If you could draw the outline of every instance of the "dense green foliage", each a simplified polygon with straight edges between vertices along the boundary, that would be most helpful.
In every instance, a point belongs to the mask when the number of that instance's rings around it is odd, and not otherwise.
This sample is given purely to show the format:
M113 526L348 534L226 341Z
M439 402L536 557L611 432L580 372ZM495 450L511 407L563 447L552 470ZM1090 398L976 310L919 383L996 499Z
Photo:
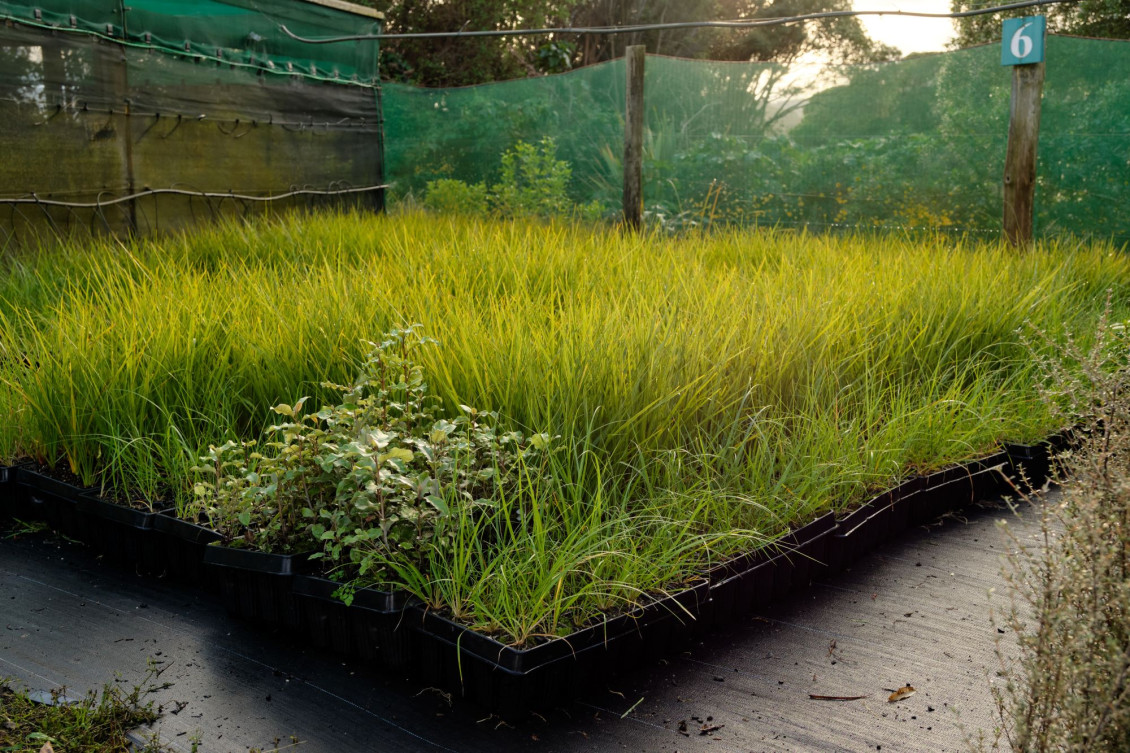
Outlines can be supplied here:
M542 433L527 440L519 431L500 432L497 415L461 405L459 415L441 417L439 402L430 398L422 370L412 359L416 350L431 343L411 329L392 331L384 342L371 344L360 375L349 385L323 385L341 393L341 403L304 413L306 399L273 407L272 412L288 419L267 429L270 441L257 448L255 442L229 442L211 448L196 471L196 506L229 545L254 547L266 552L323 549L332 567L347 566L347 575L378 577L386 560L401 558L421 562L432 548L441 560L451 554L451 537L443 535L441 522L459 506L490 506L514 492L524 470L528 484L543 470L550 437Z
M548 36L386 40L382 48L381 70L384 78L434 87L458 86L517 78L541 72L553 73L622 57L625 45L644 44L651 53L703 59L788 62L807 52L821 51L840 61L854 62L895 59L899 51L869 40L858 19L847 17L809 23L754 29L691 29L615 34L556 34ZM548 3L527 0L368 0L364 2L385 12L390 33L421 32L430 33L548 27L601 27L713 20L747 20L851 9L851 0L561 0Z
M185 515L201 508L195 485L221 481L199 461L230 442L260 442L235 463L276 461L281 474L323 433L358 429L347 386L372 383L380 368L366 344L413 323L438 343L413 350L406 393L389 399L425 416L409 428L370 422L364 430L398 434L376 457L398 447L404 473L387 459L376 467L421 486L420 497L402 482L394 526L402 533L419 510L444 545L416 548L385 576L433 604L518 643L566 630L590 617L695 577L708 562L772 539L824 510L848 508L911 473L988 451L1004 440L1034 440L1057 425L1037 398L1032 367L1015 334L1029 319L1050 332L1091 327L1110 287L1120 316L1130 301L1130 262L1108 247L1047 246L1020 256L1002 247L873 236L821 237L783 231L629 235L578 226L408 214L399 217L329 216L206 229L193 235L130 244L96 243L7 257L0 290L0 456L65 464L87 482L129 488L154 500L171 495ZM426 466L438 421L473 419L461 469L498 467L499 450L525 457L526 439L507 445L511 433L555 437L545 467L473 497L492 505L452 505L441 471ZM252 534L249 546L280 539L283 525L337 536L316 505L264 502L262 480L242 475L229 536ZM335 440L311 456L338 487L374 449ZM491 463L476 466L470 446L481 447Z
M525 217L559 218L580 217L592 220L599 219L605 210L597 200L581 207L575 204L567 194L572 170L565 161L556 159L556 147L553 139L546 137L537 145L519 142L502 156L499 181L488 189L485 183L469 185L459 180L443 178L427 183L424 196L424 204L432 211L462 214L494 215L505 218Z
M1069 34L1092 37L1118 39L1130 39L1130 0L1076 0L1042 8L1027 8L999 13L981 15L955 20L957 34L952 45L956 47L964 47L976 44L999 42L1001 37L1001 23L1004 18L1042 14L1047 18L1049 33ZM952 11L958 12L985 7L983 0L951 0Z

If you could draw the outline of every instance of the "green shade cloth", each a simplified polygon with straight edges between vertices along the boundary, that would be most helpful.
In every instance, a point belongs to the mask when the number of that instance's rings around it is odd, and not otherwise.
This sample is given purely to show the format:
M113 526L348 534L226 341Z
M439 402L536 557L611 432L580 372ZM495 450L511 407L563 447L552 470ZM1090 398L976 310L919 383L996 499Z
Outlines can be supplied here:
M372 86L377 82L377 42L371 40L325 45L312 45L291 39L279 27L284 25L297 35L310 38L379 33L381 25L378 19L301 0L132 0L126 4L116 0L0 0L0 17L26 24L94 35L171 54L253 68L266 72Z
M257 68L169 54L152 47L126 45L93 34L52 32L34 25L0 25L0 161L0 247L55 235L164 232L185 228L200 220L253 214L291 207L350 205L375 210L383 202L382 148L378 87L317 80L305 75L272 76ZM247 15L236 7L236 19Z

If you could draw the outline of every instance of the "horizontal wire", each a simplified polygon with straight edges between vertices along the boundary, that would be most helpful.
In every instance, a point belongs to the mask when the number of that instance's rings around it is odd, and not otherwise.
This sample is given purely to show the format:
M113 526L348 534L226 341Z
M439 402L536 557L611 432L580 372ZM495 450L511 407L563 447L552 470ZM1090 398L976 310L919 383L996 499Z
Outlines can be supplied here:
M71 202L39 198L34 192L31 197L9 198L0 197L0 205L37 205L76 208L99 208L127 202L139 198L161 194L183 195L194 197L229 199L264 202L276 201L297 196L332 196L368 192L388 188L388 183L355 188L323 190L311 189L294 189L284 193L271 196L258 196L232 193L193 191L182 189L148 189L121 197L93 202Z
M46 118L50 120L61 112L76 113L90 113L102 115L118 115L136 118L155 118L159 120L178 120L191 123L201 123L245 125L254 127L265 126L281 126L296 129L321 130L374 130L378 124L377 118L353 117L349 116L333 121L294 121L273 119L269 114L257 117L217 117L199 113L189 114L174 111L158 112L154 111L144 112L131 109L127 112L124 102L121 108L111 106L91 106L85 102L80 101L76 104L56 103L47 107L46 110L55 110ZM18 105L40 106L35 103L13 97L0 97L0 102ZM36 126L45 125L45 121L32 124Z
M513 36L539 36L565 34L620 34L681 29L713 28L732 29L757 28L828 19L867 16L893 16L950 19L964 18L1026 8L1072 2L1078 0L1025 0L1008 4L953 13L933 13L913 11L834 11L775 18L732 20L675 22L618 26L569 27L443 32L415 32L354 35L313 39L294 34L284 24L279 24L279 29L292 39L309 44L326 44L349 41Z

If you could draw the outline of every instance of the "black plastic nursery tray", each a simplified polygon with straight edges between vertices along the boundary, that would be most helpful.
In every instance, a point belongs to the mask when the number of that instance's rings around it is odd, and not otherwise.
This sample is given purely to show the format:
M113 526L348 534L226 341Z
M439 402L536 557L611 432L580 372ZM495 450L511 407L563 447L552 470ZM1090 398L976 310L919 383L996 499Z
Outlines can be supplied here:
M911 526L920 525L979 500L1014 491L1021 475L1029 486L1038 487L1048 478L1054 452L1067 444L1063 434L1036 446L1009 445L994 455L910 480L877 496L846 515L824 514L761 550L725 561L682 589L652 603L556 639L521 648L511 647L429 610L403 593L360 588L348 606L335 594L342 584L316 574L315 563L302 554L276 555L219 546L219 533L199 524L178 519L169 511L150 513L120 507L80 489L22 466L0 469L0 516L39 520L114 555L107 559L148 573L173 575L216 590L230 613L262 625L292 631L314 644L367 664L405 670L422 680L508 716L552 705L580 691L592 681L675 649L708 628L733 623L823 576L844 569L873 548Z
M153 518L152 529L161 542L162 560L161 565L165 573L177 580L216 591L217 585L214 580L208 578L204 563L204 556L208 546L221 540L221 534L197 522L177 518L174 510L162 510Z
M125 506L103 498L92 491L79 495L76 504L76 511L84 526L82 540L97 549L106 561L122 566L135 568L138 572L148 575L161 575L165 569L165 560L160 538L153 533L153 524L158 516L158 512Z
M205 567L215 575L223 603L229 612L243 618L271 627L281 627L293 631L299 630L303 624L293 590L293 579L296 574L311 572L315 566L309 558L310 552L299 554L277 554L213 545L204 547L203 562Z
M639 664L644 658L670 653L703 628L710 598L710 584L705 580L655 602L556 639L526 648L508 646L420 606L410 608L409 618L418 650L417 671L421 681L446 688L505 716L521 715L533 708L543 708L568 699L596 679L603 679L616 671Z
M416 603L414 598L402 592L365 588L355 590L349 605L336 594L343 584L316 574L297 574L292 581L292 592L297 611L300 629L315 646L331 650L374 666L401 669L408 667L416 655L409 608Z
M65 535L83 541L87 535L86 516L78 511L78 498L90 489L66 482L40 472L30 465L16 465L9 469L6 506L8 517L29 522L40 522Z

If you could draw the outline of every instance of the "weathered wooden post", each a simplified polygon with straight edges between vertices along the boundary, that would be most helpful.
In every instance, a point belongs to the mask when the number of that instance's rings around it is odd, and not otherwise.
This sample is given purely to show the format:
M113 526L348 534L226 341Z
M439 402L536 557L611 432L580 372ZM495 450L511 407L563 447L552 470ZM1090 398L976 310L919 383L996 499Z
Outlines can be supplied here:
M1037 167L1037 157L1042 91L1045 73L1044 54L1045 20L1043 16L1004 20L1002 43L1002 65L1013 67L1009 130L1003 182L1003 229L1005 236L1012 245L1021 246L1029 244L1033 237L1033 222Z
M623 211L625 224L634 230L641 230L643 201L642 190L642 148L643 138L645 45L633 45L626 48L625 55L627 73L625 124L625 140L623 166L624 175L623 194Z

